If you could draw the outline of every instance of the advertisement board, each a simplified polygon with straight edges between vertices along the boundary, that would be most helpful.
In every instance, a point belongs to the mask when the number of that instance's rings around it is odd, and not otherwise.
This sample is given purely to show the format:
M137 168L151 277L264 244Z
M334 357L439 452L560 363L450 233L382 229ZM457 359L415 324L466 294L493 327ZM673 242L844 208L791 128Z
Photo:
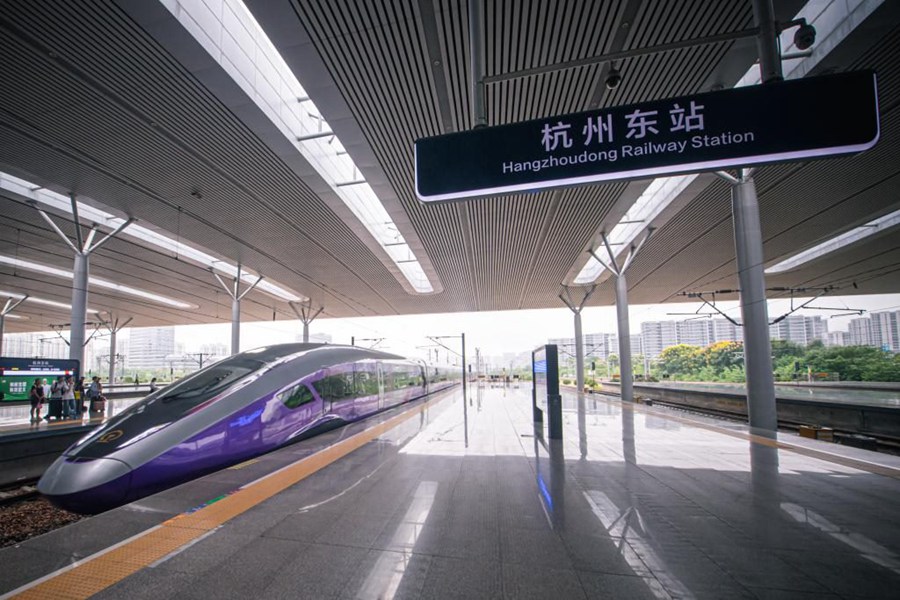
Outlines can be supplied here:
M76 382L80 375L79 361L66 359L30 358L22 358L0 357L0 395L3 401L25 401L29 399L30 389L36 378L46 379L49 384L59 376L72 375Z

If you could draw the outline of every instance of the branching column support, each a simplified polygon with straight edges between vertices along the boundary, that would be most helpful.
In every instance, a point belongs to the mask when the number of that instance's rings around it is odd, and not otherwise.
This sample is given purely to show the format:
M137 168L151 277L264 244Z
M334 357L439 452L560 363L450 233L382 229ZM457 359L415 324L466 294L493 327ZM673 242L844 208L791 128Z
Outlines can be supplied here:
M773 437L777 429L777 417L764 270L764 260L758 198L752 169L743 169L738 177L722 171L716 174L731 184L736 259L738 271L744 339L745 365L749 422L752 432ZM771 0L753 0L754 15L759 31L757 38L762 84L782 80L781 60L778 49L778 32Z
M107 317L104 319L103 324L110 334L109 366L108 377L108 381L110 385L114 384L116 372L117 340L117 333L132 321L134 317L130 317L121 324L119 318L114 316L110 313L107 313Z
M584 391L584 349L582 328L581 313L589 298L593 295L597 286L593 285L584 292L581 301L576 304L572 299L571 288L563 284L563 292L558 295L562 301L574 314L575 343L576 351L576 383L579 394Z
M3 340L5 324L5 318L16 308L30 296L26 295L24 297L17 300L8 297L4 307L0 312L0 356L3 356Z
M593 250L589 251L595 259L616 277L616 307L617 313L621 396L622 402L633 402L633 374L631 354L626 272L636 256L653 233L653 228L648 228L644 236L637 246L632 245L624 261L619 263L606 234L602 234L603 242L608 255L608 260L601 259Z
M240 350L240 301L264 279L262 275L258 276L257 280L241 293L240 290L241 273L242 267L238 263L236 273L231 286L225 283L219 275L211 269L212 273L232 299L232 320L231 355L237 354Z
M303 323L303 343L309 343L309 324L325 309L322 305L313 313L311 298L305 301L300 303L289 302L289 305L296 315Z
M129 218L98 242L92 243L98 230L98 225L94 223L85 239L78 215L78 205L75 193L70 193L71 206L76 240L74 244L62 231L50 217L49 215L35 205L36 209L42 217L70 248L74 253L74 258L70 329L69 358L79 361L83 368L84 359L85 333L90 263L90 255L111 240L132 223L135 219Z
M748 412L750 428L761 435L773 435L777 428L777 419L767 303L763 265L763 252L758 200L752 169L744 169L739 178L724 172L716 173L732 185L732 204L736 257L738 272L743 329Z

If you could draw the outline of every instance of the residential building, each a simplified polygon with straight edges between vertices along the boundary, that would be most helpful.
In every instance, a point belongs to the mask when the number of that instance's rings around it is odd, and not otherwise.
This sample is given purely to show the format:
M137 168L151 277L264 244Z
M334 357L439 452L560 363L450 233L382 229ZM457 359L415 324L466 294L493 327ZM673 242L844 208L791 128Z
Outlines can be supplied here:
M845 346L849 345L849 335L847 332L839 331L827 332L826 345L831 346Z
M30 358L69 358L68 345L64 339L60 337L54 332L32 332L28 333L12 333L4 335L3 356Z
M827 334L827 322L819 316L790 315L769 326L771 339L786 340L802 346L806 346L817 340L824 342Z
M852 319L849 324L848 335L848 345L855 346L869 346L873 345L873 336L871 319L867 317Z
M174 353L175 347L175 336L174 327L161 327L159 328L136 328L131 330L125 363L128 370L169 368L170 358Z
M705 347L715 342L713 322L706 318L701 319L696 319L676 321L676 326L677 338L679 343Z
M883 312L874 312L870 315L872 338L872 345L894 353L900 352L900 311L887 311Z
M712 320L713 332L713 343L727 341L743 341L743 328L735 323L724 318L717 318Z
M665 348L679 344L677 325L675 321L648 321L641 324L641 335L644 355L651 359L658 357Z

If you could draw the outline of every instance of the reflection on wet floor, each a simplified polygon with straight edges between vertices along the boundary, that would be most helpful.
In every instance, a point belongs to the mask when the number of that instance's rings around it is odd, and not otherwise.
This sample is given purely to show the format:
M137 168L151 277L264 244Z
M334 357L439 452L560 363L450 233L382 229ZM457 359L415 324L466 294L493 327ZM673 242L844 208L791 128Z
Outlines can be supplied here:
M900 488L900 460L873 455L874 471L826 459L830 453L851 452L864 466L867 456L818 442L791 449L792 435L779 440L751 437L743 426L707 419L697 424L656 407L622 406L618 401L598 396L569 396L564 405L564 441L546 440L530 421L528 391L486 389L475 392L480 410L469 413L469 448L462 449L462 423L452 409L436 420L400 449L400 454L462 457L462 470L477 468L479 457L492 457L494 463L507 464L506 457L529 455L533 471L533 494L540 509L539 518L507 522L510 530L533 528L539 520L553 536L524 536L537 546L529 552L500 553L500 565L519 562L518 553L547 558L529 567L547 571L547 582L564 580L589 598L601 590L630 597L677 598L706 597L763 597L806 593L822 597L849 593L870 597L893 597L899 583L900 509L895 501ZM497 466L501 487L505 476L517 469ZM841 561L841 579L833 578L833 561ZM811 458L805 451L812 446L821 454Z
M392 600L395 596L415 550L416 542L423 529L434 502L438 484L433 481L421 481L413 494L412 502L391 537L389 543L400 551L386 551L380 554L356 594L356 598Z
M119 398L107 400L111 408L111 413L102 413L86 412L73 419L55 419L48 421L42 418L39 422L30 422L30 405L6 405L0 406L0 434L7 433L12 433L25 430L40 430L91 423L101 423L111 416L117 415L144 398L142 396L131 398ZM42 413L42 417L47 414L47 404L45 404Z

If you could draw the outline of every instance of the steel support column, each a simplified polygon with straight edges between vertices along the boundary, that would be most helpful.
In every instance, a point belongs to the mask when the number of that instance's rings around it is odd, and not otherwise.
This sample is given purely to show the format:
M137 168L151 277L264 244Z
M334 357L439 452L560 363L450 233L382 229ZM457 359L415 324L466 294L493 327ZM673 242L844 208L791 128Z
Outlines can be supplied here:
M631 355L630 336L629 309L627 291L627 279L623 270L616 278L615 292L616 300L617 324L619 352L621 399L624 402L633 402L633 376Z
M777 420L769 327L763 263L762 239L756 188L752 177L744 177L732 187L732 203L742 318L744 329L744 346L749 422L751 428L773 432L777 429Z
M576 386L579 394L583 393L584 389L584 349L581 311L574 313L575 346L576 354Z
M300 303L299 307L294 303L290 301L289 305L296 315L303 323L303 343L309 343L309 324L325 309L322 305L314 312L311 310L312 302L310 298L304 302ZM350 345L354 345L353 340L352 340Z
M118 318L114 317L112 313L108 313L104 323L110 334L108 381L111 386L115 382L116 370L117 346L117 333L132 321L133 317L128 318L124 323L120 323ZM107 403L106 413L111 417L112 411L112 403Z
M592 249L590 253L604 268L612 273L616 279L615 286L617 318L617 330L619 349L620 377L620 397L623 402L633 402L633 374L631 356L629 316L628 312L627 283L626 272L639 252L654 232L654 228L648 227L644 236L638 244L631 246L625 259L620 264L606 234L602 233L602 240L608 255L608 260L601 259Z
M738 179L725 172L718 174L731 183L735 249L740 291L740 299L744 332L744 347L749 423L752 430L773 435L777 428L777 419L764 271L764 259L757 193L751 170L744 169ZM759 31L757 38L761 79L764 83L782 80L781 59L778 46L778 29L771 0L753 0L754 17Z
M108 381L109 385L113 385L115 380L116 371L117 345L117 330L113 329L110 335L110 347L108 375Z
M468 429L467 408L468 404L467 395L467 380L466 359L465 336L464 331L461 335L462 369L463 378L462 379L462 389L464 412L464 443L466 448L468 448Z
M76 240L74 244L45 212L35 206L41 216L61 238L74 251L74 259L69 348L69 357L79 361L82 372L84 368L84 351L90 263L90 256L93 252L107 243L133 222L135 218L129 218L123 222L114 230L98 242L92 243L98 225L94 225L87 237L83 238L78 212L78 205L75 193L70 193L71 207Z
M576 384L578 393L583 393L584 389L584 352L581 313L588 300L596 290L596 285L591 286L584 294L580 302L576 304L572 298L570 287L564 285L562 293L558 296L574 314L575 345L576 355Z
M71 304L72 308L71 315L69 347L69 359L78 360L83 369L83 363L85 336L87 302L88 294L89 270L89 254L82 252L77 252L74 258L72 295Z
M231 322L231 354L233 355L240 352L240 320L241 316L240 301L239 296L233 296L232 299Z
M240 286L242 267L238 263L235 276L230 288L214 270L210 269L213 275L218 281L232 299L232 310L231 353L233 355L239 353L240 349L240 320L241 314L240 303L243 298L258 285L263 278L263 275L258 276L257 280L241 293Z

